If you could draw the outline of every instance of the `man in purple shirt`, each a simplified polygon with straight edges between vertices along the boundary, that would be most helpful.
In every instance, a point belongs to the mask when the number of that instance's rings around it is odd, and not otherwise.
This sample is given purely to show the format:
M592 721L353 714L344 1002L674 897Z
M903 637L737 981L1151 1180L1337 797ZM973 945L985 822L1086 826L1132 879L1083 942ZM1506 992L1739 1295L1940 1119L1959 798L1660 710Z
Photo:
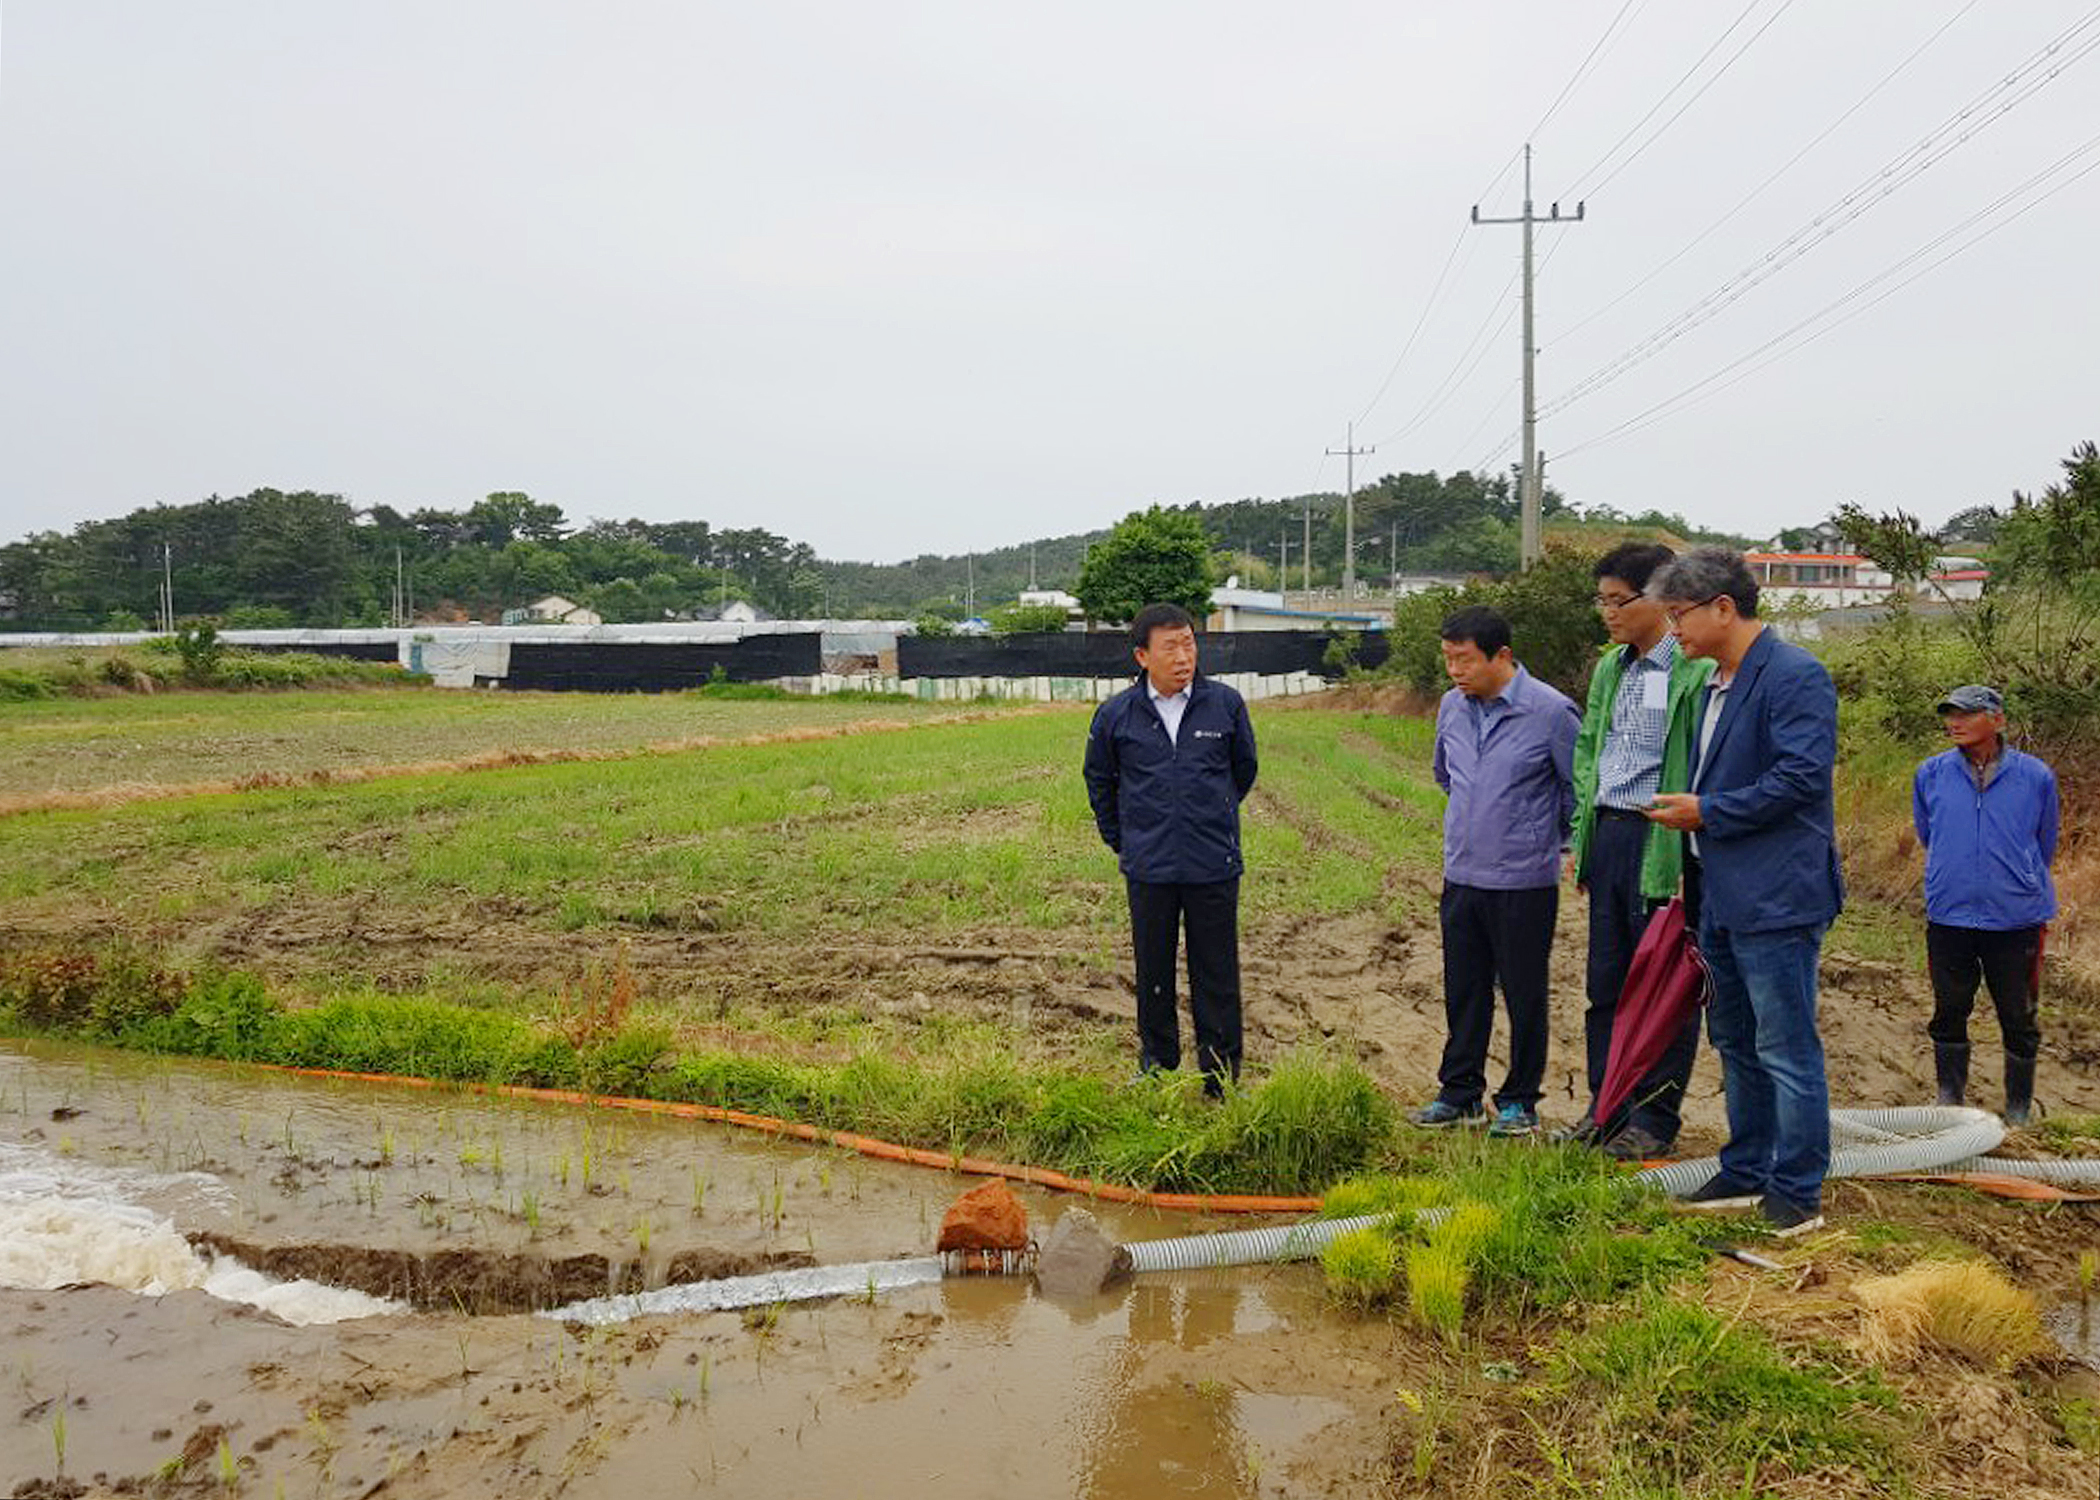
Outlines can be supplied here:
M1572 758L1582 714L1566 696L1533 678L1514 660L1509 623L1492 609L1476 606L1453 613L1439 630L1447 673L1454 684L1439 705L1433 763L1436 780L1449 796L1444 831L1444 883L1440 903L1448 1038L1439 1069L1439 1096L1409 1115L1415 1125L1434 1128L1484 1120L1485 1065L1499 979L1510 1022L1509 1068L1494 1098L1498 1109L1489 1134L1526 1137L1537 1130L1536 1108L1546 1061L1548 960L1556 918L1560 868L1574 813Z

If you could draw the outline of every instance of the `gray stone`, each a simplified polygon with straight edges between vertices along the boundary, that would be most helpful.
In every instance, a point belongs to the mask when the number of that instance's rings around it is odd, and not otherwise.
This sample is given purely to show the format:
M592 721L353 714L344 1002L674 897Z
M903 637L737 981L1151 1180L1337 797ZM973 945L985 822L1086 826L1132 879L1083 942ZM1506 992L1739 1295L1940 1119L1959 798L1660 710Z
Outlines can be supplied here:
M1117 1276L1129 1272L1129 1254L1106 1235L1093 1215L1083 1208L1071 1208L1059 1219L1040 1243L1036 1270L1038 1285L1048 1295L1055 1297L1083 1297L1097 1294Z

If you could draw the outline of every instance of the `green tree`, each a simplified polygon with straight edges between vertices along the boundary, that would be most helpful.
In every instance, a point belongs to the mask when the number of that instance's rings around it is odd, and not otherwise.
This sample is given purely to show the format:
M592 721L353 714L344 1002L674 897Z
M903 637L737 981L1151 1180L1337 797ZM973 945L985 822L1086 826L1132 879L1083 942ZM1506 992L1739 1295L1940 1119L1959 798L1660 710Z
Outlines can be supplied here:
M1146 605L1154 602L1178 604L1199 620L1208 614L1212 584L1210 537L1198 517L1156 506L1127 516L1086 553L1074 592L1089 618L1118 623L1126 622Z

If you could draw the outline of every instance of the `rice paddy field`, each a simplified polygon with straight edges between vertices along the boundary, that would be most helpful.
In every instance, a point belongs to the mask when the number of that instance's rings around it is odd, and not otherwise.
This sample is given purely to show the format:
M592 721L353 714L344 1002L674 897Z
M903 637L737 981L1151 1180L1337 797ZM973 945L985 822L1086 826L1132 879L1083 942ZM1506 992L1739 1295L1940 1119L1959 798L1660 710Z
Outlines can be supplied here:
M1431 1091L1443 1027L1435 905L1441 798L1428 777L1428 722L1347 697L1255 706L1263 774L1245 809L1246 1090L1216 1111L1169 1081L1134 1089L1123 892L1078 784L1085 710L375 690L0 704L0 1039L1 1222L13 1183L92 1170L126 1214L161 1215L210 1254L382 1298L406 1255L468 1267L454 1297L304 1328L196 1285L61 1292L1 1250L1 1315L23 1400L0 1424L0 1472L24 1493L602 1494L619 1485L721 1494L2087 1494L2100 1449L2100 1387L2069 1327L2100 1269L2100 1211L1916 1185L1833 1184L1831 1228L1755 1269L1711 1254L1743 1225L1691 1232L1594 1162L1549 1149L1409 1138L1392 1120ZM457 1092L417 1102L386 1085L316 1083L142 1049L695 1099L1157 1188L1318 1193L1343 1180L1461 1182L1477 1237L1358 1244L1339 1262L1135 1284L1075 1305L1010 1288L899 1293L896 1301L645 1318L587 1337L542 1318L552 1265L648 1284L766 1264L916 1254L967 1174L865 1164L827 1148L725 1145L710 1127L619 1127ZM1893 900L1858 903L1826 952L1823 1024L1838 1103L1908 1104L1931 1096L1926 987L1910 953L1915 916ZM2100 1037L2076 1005L2045 1011L2044 1120L2028 1150L2100 1154ZM1563 893L1548 1120L1580 1113L1582 906ZM205 1411L102 1418L185 1340L207 1349ZM1712 1057L1696 1073L1685 1146L1710 1149L1724 1129ZM1213 1225L1158 1215L1109 1222L1131 1239ZM1947 1298L2002 1336L1945 1338ZM1995 1283L1912 1272L1926 1262L1988 1268ZM1029 1189L1039 1227L1071 1202ZM118 1053L53 1042L58 1035L129 1043Z

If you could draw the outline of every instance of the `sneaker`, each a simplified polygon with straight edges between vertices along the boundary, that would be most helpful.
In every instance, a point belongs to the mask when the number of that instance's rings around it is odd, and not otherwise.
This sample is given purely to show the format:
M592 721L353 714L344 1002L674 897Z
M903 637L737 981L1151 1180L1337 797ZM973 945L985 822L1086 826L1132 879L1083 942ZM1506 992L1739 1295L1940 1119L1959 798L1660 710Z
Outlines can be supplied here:
M1791 1238L1809 1233L1824 1226L1825 1218L1818 1210L1793 1204L1767 1193L1758 1203L1758 1210L1766 1225L1769 1233L1778 1238Z
M1642 1162L1658 1159L1668 1155L1671 1146L1643 1127L1635 1125L1626 1127L1605 1143L1602 1149L1606 1156L1621 1162Z
M1488 1125L1487 1134L1492 1137L1505 1138L1529 1137L1537 1134L1539 1128L1537 1115L1531 1108L1515 1103L1506 1103L1500 1107L1493 1121Z
M1757 1207L1761 1200L1760 1192L1718 1173L1699 1188L1676 1199L1678 1206L1697 1210L1723 1212L1749 1210Z
M1416 1127L1436 1129L1460 1125L1477 1125L1485 1121L1485 1112L1478 1103L1463 1107L1438 1099L1410 1112L1407 1118Z

